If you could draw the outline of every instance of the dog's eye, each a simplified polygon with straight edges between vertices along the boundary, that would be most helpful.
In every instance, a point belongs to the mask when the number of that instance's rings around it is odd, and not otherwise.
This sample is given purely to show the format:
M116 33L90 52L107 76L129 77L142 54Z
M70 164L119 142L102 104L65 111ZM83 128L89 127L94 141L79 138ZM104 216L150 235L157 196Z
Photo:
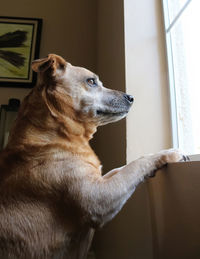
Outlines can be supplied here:
M86 80L89 85L92 86L97 86L96 80L93 78L89 78Z

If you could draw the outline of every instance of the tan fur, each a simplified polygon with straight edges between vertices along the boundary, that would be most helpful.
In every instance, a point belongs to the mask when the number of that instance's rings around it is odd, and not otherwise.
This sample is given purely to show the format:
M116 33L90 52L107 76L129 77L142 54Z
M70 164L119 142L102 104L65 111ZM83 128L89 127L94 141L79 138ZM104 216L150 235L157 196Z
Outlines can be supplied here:
M11 133L7 147L1 152L0 161L0 259L49 259L58 258L79 259L86 258L87 252L93 236L94 228L101 226L115 216L140 182L154 171L167 163L179 160L182 156L176 151L165 151L139 159L124 167L114 170L102 177L100 161L90 147L89 142L96 130L97 126L121 119L126 115L132 103L128 103L123 93L105 88L96 76L91 72L83 68L74 67L59 56L51 54L46 58L37 60L31 65L38 74L38 83L23 102L16 121ZM96 77L98 86L92 87L87 84L86 79Z

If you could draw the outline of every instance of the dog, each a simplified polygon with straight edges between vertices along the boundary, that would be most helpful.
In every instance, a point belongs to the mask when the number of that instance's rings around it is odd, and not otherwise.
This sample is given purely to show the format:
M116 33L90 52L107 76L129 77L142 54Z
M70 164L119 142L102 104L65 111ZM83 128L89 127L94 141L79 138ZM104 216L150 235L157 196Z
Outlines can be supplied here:
M117 121L125 117L133 103L134 97L118 91L105 88L97 75L84 68L74 66L67 62L60 56L51 53L45 58L33 61L32 68L38 75L38 81L36 85L24 100L19 111L18 116L10 133L8 144L0 156L0 259L83 259L87 257L87 253L90 246L95 229L100 227L113 218L121 209L127 200L132 194L139 183L159 169L168 163L181 160L184 156L177 150L165 150L153 155L148 155L138 159L125 166L113 170L102 176L100 161L91 148L89 142L98 126Z

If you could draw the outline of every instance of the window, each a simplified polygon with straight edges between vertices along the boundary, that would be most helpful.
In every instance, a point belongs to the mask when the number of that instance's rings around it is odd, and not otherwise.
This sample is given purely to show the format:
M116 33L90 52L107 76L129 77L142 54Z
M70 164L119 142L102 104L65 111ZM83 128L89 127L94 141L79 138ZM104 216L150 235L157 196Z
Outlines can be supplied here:
M200 0L163 0L163 5L166 37L169 74L171 105L172 126L173 140L174 147L178 147L188 154L200 154Z

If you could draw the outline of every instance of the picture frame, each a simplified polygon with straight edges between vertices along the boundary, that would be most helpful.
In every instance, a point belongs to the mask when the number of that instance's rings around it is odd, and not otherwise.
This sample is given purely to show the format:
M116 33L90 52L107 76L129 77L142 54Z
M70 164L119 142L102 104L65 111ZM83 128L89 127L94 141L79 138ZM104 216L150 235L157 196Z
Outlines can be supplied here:
M36 73L32 71L31 66L31 62L39 57L39 52L41 36L42 24L42 19L36 18L30 18L8 17L0 16L0 87L10 87L31 88L36 82Z

